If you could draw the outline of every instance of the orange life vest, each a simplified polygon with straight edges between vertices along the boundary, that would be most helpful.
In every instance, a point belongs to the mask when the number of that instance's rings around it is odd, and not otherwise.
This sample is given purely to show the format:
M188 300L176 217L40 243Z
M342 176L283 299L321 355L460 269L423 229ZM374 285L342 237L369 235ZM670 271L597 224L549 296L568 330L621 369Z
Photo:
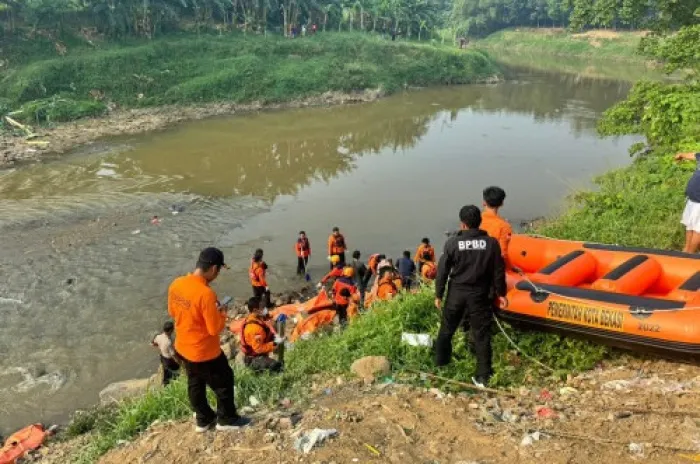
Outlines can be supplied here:
M240 341L240 345L244 355L249 356L256 356L258 355L247 341L245 337L245 331L246 327L250 324L256 325L263 329L266 336L266 340L271 340L272 336L272 331L268 325L259 321L254 319L250 320L246 319L242 327L241 332Z
M338 234L338 236L331 235L329 238L329 249L330 255L337 255L345 252L346 248L345 240L343 234Z
M377 293L377 297L381 299L388 299L389 294L396 295L398 294L398 288L395 282L394 282L392 273L387 273L380 281L378 285Z
M370 256L368 262L368 267L372 273L372 274L376 274L378 262L379 253L377 253Z
M432 262L427 262L422 266L421 273L422 277L427 280L434 280L436 277L437 273L437 269L436 265Z
M304 239L298 239L295 247L296 251L298 257L309 257L311 252L310 243L307 237Z
M257 262L251 259L251 264L249 270L249 276L252 286L259 287L266 287L267 285L265 277L265 266L263 261Z
M338 305L344 306L349 305L352 294L353 295L357 292L357 288L351 279L342 277L335 281L333 286L334 298L334 302ZM343 290L347 290L347 295L343 295Z

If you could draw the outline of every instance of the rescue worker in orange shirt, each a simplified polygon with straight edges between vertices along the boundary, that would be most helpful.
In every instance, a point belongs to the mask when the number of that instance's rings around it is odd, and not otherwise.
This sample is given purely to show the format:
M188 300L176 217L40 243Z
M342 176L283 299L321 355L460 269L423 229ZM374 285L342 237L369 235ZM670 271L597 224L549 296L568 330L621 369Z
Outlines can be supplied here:
M430 241L428 237L422 239L421 243L418 247L415 255L414 260L419 273L422 273L422 267L424 263L429 262L435 262L435 252L434 247L430 243Z
M331 258L331 263L332 267L330 272L323 277L316 287L319 289L331 279L336 279L342 276L344 265L340 261L340 257L337 255L333 255Z
M308 266L308 262L311 252L310 243L304 231L300 231L298 239L295 245L295 248L298 260L297 265L297 275L304 275Z
M260 298L263 301L266 308L271 308L270 293L266 278L266 271L268 267L267 265L263 260L263 255L264 253L262 249L256 249L249 268L249 276L253 291L253 295Z
M385 260L386 256L382 254L377 253L370 256L367 266L372 276L376 276L378 268L379 263Z
M330 258L335 255L338 256L342 265L345 265L346 261L345 254L347 247L344 236L340 232L339 227L335 227L332 229L332 233L329 237L328 242L328 254ZM331 262L330 268L332 269L334 265Z
M268 309L264 307L263 303L260 297L253 296L249 299L247 304L250 314L246 319L242 327L240 345L244 356L244 364L257 372L267 371L278 372L282 369L282 364L278 361L271 358L270 354L274 352L278 346L284 343L285 338L277 336L266 322L269 318Z
M250 420L238 415L234 402L234 374L220 346L219 334L225 326L227 307L219 304L216 293L209 286L218 276L222 268L226 268L223 252L215 248L207 248L200 253L194 273L175 279L168 289L168 312L175 322L176 337L174 346L177 357L181 360L187 372L188 394L190 404L195 413L195 431L199 433L205 432L215 425L217 430L222 431L235 430L248 424ZM216 413L210 408L205 391L208 385L217 397L217 409Z
M348 316L347 311L350 304L351 300L359 301L358 289L354 282L354 269L351 267L345 267L342 272L342 276L336 280L332 288L334 307L339 317L339 321L342 326L346 325Z
M398 294L400 289L397 283L397 279L400 283L400 278L394 273L393 269L382 268L380 271L380 276L378 282L376 296L381 300L386 300L391 299Z
M484 231L490 236L496 239L499 243L503 258L507 261L508 248L512 234L512 227L508 222L498 215L499 209L503 206L506 195L505 191L501 188L496 186L491 186L483 190L483 203L484 209L482 213L482 221L480 229Z
M434 281L437 275L437 267L435 263L431 261L426 261L423 265L421 272L421 277L425 283L429 282Z

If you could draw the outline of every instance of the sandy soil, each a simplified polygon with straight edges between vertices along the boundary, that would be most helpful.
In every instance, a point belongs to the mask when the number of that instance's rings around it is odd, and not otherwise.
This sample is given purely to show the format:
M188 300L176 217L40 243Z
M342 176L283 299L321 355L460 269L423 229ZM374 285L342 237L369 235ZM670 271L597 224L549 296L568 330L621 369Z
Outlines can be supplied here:
M451 393L399 384L366 386L360 383L335 380L319 387L310 403L289 405L274 411L259 411L253 415L256 420L252 427L239 432L194 434L192 422L154 423L144 435L102 457L102 464L143 463L281 463L304 462L322 463L379 462L402 463L540 463L645 462L664 463L693 462L690 458L700 452L700 408L695 407L700 391L700 368L662 361L645 361L629 358L616 365L591 371L545 389L524 387L505 395L472 394L455 390ZM338 435L305 455L294 449L295 438L315 428L337 429ZM67 455L66 444L45 452L44 463L61 462ZM525 436L537 430L541 432L538 440L524 444ZM299 422L291 426L289 417L300 417Z
M19 162L36 160L46 156L64 153L79 146L91 143L102 137L115 135L140 133L160 129L182 121L195 120L218 115L229 115L264 110L357 103L374 101L383 95L379 89L350 93L328 92L324 94L290 102L264 105L257 102L248 104L216 103L199 106L172 106L127 110L116 110L101 118L89 119L59 125L52 128L34 128L35 132L38 137L28 140L21 136L0 135L0 168L11 166Z

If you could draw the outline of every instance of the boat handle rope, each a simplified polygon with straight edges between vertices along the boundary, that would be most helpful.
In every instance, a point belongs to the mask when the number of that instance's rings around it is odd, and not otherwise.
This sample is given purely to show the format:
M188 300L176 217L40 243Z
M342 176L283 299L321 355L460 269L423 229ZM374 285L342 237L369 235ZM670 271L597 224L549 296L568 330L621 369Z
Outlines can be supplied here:
M499 329L506 339L513 347L518 353L530 361L547 370L551 372L555 372L555 369L554 369L531 356L524 352L511 338L506 332L497 317L494 319Z
M566 295L559 294L559 293L544 289L540 287L532 281L529 278L523 271L514 267L512 269L517 273L528 283L532 286L536 293L542 293L551 295L589 305L592 304L590 300L583 299ZM692 306L690 307L665 308L649 309L641 307L635 308L628 310L632 314L652 314L655 312L688 311L700 310L700 306ZM619 310L619 307L609 306L604 304L597 304L606 309Z

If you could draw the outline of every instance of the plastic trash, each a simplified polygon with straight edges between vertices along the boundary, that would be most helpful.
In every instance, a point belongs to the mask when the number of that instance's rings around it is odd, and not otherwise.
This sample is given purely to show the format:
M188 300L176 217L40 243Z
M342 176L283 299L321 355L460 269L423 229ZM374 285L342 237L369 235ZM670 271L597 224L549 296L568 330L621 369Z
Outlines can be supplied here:
M540 393L539 398L542 401L548 401L552 399L552 394L546 389L542 389Z
M401 341L409 345L418 347L421 346L428 347L432 347L433 343L432 339L429 334L416 334L403 332L402 334Z
M539 419L553 419L557 417L557 413L552 409L548 407L542 406L538 406L536 409L536 414Z
M540 433L538 432L535 432L531 433L526 433L523 437L522 441L521 442L521 446L531 446L535 441L539 441L540 437Z
M141 233L142 232L138 229L131 232L132 235L137 235Z
M307 433L302 433L302 435L295 440L294 447L298 452L302 452L307 455L315 446L319 445L329 438L336 436L339 432L335 429L320 429L316 428Z
M259 405L260 403L260 401L254 396L250 396L249 398L249 402L250 406L254 407Z
M635 443L630 443L628 448L630 453L638 455L643 455L644 451L644 446L643 444Z
M578 394L578 390L572 387L563 387L559 390L559 394L562 396L567 396L575 394Z

